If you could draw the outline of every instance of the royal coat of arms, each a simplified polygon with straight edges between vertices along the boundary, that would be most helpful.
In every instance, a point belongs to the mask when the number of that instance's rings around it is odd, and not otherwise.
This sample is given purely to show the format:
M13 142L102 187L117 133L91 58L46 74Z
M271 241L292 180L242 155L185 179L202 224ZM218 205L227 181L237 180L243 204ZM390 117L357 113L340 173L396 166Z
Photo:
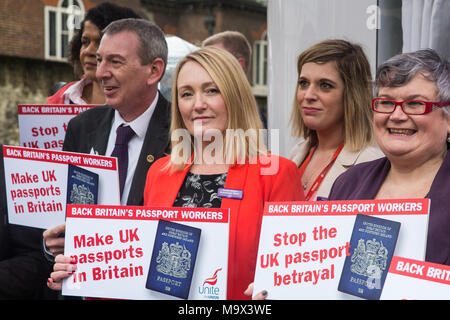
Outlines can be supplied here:
M78 185L74 183L71 191L70 198L70 203L77 204L82 204L91 205L95 204L94 194L85 186L83 185Z
M156 259L157 265L156 270L161 273L178 278L186 278L191 267L191 254L185 247L180 245L178 242L170 244L170 247L167 242L163 242L160 250Z
M382 241L376 241L376 239L364 241L364 239L359 239L357 247L354 251L351 257L351 261L352 263L350 267L351 272L355 273L362 276L366 276L372 279L381 279L382 273L386 268L387 264L388 254L388 249L384 246Z

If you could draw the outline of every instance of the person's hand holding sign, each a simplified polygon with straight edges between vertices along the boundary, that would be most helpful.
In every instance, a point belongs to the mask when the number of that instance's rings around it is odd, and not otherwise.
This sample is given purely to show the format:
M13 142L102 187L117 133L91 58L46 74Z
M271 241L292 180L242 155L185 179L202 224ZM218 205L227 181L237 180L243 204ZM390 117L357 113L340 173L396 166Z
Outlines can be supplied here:
M55 290L62 290L62 280L68 277L74 273L77 269L77 267L74 260L61 254L55 257L54 271L50 275L47 281L47 285L50 289Z
M45 248L54 256L65 253L64 252L64 244L65 238L64 236L66 224L63 224L44 231L43 236L45 243Z
M268 293L265 289L254 296L253 295L253 289L254 291L253 283L250 283L250 284L246 290L245 289L244 295L251 297L252 297L252 300L265 300L267 297Z

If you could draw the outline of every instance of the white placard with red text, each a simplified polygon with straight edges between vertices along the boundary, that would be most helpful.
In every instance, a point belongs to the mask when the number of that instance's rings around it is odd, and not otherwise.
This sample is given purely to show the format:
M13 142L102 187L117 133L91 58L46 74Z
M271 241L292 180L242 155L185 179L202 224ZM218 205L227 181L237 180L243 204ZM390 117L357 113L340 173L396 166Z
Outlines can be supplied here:
M20 145L24 147L44 149L61 150L69 120L85 110L97 106L94 105L26 105L20 104L18 107L18 120L20 140Z
M105 204L116 205L120 204L120 198L119 183L116 158L91 155L77 153L19 147L3 146L5 181L8 209L9 223L20 225L46 229L64 223L66 210L67 196L68 167L69 163L99 174L98 193L98 204Z
M142 300L147 299L179 299L171 296L145 288L159 218L202 229L188 300L205 299L226 299L229 223L229 209L120 206L98 206L68 205L65 240L65 255L76 259L77 271L63 282L62 294L89 297Z
M450 300L450 266L421 261L394 256L392 260L380 299L383 300L407 299L422 300Z
M395 254L419 260L423 259L425 255L429 208L429 199L403 199L396 200L323 201L301 202L266 203L261 230L254 285L254 294L264 290L268 291L268 299L356 299L356 297L337 291L339 281L345 259L350 253L349 243L357 213L371 215L401 223Z

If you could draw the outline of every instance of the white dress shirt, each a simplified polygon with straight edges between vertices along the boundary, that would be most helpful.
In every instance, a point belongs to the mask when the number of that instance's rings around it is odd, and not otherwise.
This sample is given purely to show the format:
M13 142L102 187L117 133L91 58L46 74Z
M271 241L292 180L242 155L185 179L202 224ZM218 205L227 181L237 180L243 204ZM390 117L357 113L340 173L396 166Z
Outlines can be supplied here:
M133 121L127 122L122 118L117 110L116 110L109 136L106 152L106 156L111 156L115 146L117 128L122 124L131 126L135 134L130 140L128 144L128 166L126 179L123 192L121 199L121 205L126 205L132 182L145 137L149 123L158 101L159 93L157 93L153 101L146 111Z
M67 89L63 94L64 98L64 104L70 104L71 102L75 104L81 105L85 105L88 103L82 99L83 88L93 82L92 81L86 78L82 78L81 80L75 83L68 88Z

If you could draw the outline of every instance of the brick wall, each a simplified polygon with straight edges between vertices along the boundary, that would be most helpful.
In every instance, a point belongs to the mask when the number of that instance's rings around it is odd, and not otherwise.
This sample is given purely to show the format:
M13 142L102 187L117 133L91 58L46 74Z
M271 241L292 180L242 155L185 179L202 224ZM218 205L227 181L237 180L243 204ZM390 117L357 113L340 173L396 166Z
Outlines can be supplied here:
M0 0L0 55L16 56L20 57L44 59L44 7L41 1L33 0Z

